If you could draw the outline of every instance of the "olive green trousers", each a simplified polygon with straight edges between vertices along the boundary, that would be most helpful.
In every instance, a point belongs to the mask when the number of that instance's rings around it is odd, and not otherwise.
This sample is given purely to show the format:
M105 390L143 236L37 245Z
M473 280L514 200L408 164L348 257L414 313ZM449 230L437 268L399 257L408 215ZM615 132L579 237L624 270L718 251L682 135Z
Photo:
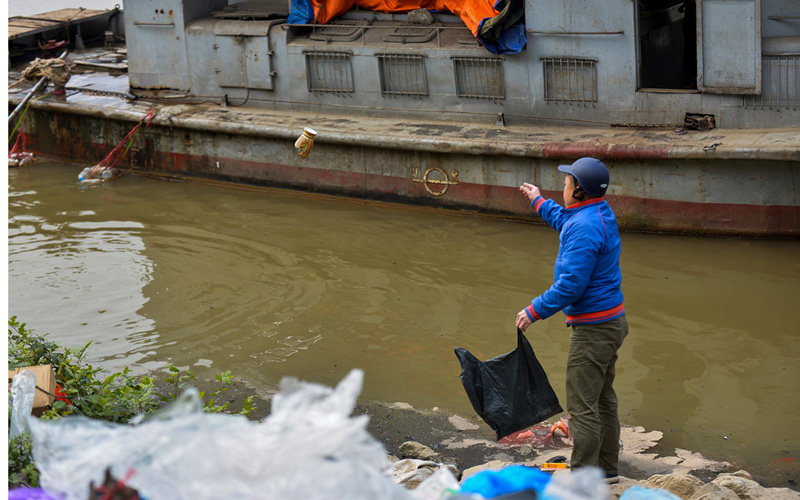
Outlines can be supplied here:
M609 476L618 475L620 425L618 415L618 401L613 386L618 351L628 333L627 321L625 315L604 323L572 326L570 346L567 364L566 386L567 410L570 415L569 425L574 444L571 460L571 469L586 466L600 466Z

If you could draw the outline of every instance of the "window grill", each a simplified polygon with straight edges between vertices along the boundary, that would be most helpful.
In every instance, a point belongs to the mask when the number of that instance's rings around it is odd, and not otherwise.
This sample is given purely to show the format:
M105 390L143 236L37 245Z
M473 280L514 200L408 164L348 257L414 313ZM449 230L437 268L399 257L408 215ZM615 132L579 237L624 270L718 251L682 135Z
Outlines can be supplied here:
M381 89L381 93L385 96L403 95L416 96L428 96L428 91L424 60L422 55L410 55L378 54Z
M554 57L550 58L542 58L544 66L545 84L544 88L545 94L545 101L576 102L597 102L597 84L596 59L586 59Z
M350 93L354 92L351 54L346 52L305 52L307 75L307 87L310 92L321 92Z
M486 99L504 99L504 92L502 58L486 58L458 57L453 59L456 82L456 89L458 97Z
M774 108L800 108L800 55L763 55L762 60L762 92L760 96L744 96L744 106L755 109Z

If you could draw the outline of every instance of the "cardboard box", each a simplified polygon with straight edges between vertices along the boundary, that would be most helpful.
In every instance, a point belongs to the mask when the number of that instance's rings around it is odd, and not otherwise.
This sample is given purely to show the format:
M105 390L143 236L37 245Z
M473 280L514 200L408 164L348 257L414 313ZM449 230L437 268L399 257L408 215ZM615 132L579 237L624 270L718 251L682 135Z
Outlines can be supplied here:
M53 404L56 384L54 375L51 365L39 365L20 368L8 371L9 385L15 375L23 370L31 370L35 376L36 382L36 392L34 400L33 409L34 414L39 413Z

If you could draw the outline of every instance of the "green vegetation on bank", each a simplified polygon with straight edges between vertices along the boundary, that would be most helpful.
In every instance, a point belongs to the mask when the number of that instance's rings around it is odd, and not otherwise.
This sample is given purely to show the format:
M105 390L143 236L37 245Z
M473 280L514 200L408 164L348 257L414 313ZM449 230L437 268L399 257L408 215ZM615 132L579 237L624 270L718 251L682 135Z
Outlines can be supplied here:
M71 415L79 415L116 423L128 423L133 417L154 412L167 402L174 399L187 388L195 377L191 371L169 366L167 374L159 378L132 375L127 367L123 370L103 377L100 368L94 368L85 361L87 349L91 346L91 342L79 349L64 348L34 333L12 316L8 323L8 370L28 366L51 365L58 385L63 390L66 401L56 399L51 408L41 415L41 419L56 419ZM24 486L38 486L38 473L33 462L30 433L24 433L10 440L8 446L8 489ZM199 396L204 402L204 410L208 412L229 412L229 401L217 402L234 380L228 371L215 376L219 386L209 393L200 392ZM256 409L253 395L243 401L241 410L236 413L248 416ZM9 422L11 417L11 402L9 402Z

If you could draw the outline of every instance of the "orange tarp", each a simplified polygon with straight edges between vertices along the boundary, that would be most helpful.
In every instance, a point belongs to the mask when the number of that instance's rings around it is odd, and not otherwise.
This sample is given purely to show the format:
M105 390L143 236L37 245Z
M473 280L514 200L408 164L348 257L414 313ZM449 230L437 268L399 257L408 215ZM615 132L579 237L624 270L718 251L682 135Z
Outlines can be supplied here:
M489 2L463 2L463 0L325 0L324 4L317 0L310 0L314 10L316 23L325 24L346 12L356 5L366 10L390 13L395 12L408 12L421 8L436 11L448 11L460 17L473 34L477 34L481 21L487 18L491 18L501 13L493 8Z
M420 8L435 12L449 12L459 17L480 43L493 54L515 54L520 52L526 44L525 27L522 21L524 16L524 0L291 0L290 14L287 20L288 24L327 24L356 6L366 11L373 11L389 13L406 13Z

